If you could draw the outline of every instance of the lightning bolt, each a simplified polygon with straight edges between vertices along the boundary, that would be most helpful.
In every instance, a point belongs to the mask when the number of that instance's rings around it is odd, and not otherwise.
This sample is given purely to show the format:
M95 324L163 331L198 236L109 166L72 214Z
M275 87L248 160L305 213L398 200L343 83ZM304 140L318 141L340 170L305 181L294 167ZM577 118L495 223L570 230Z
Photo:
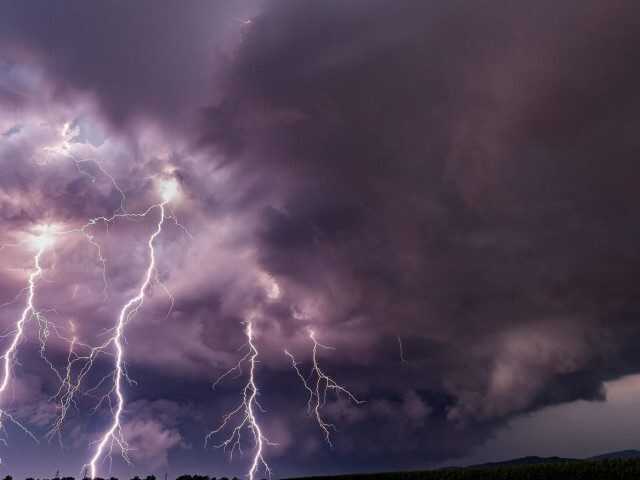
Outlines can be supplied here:
M124 460L129 463L127 444L122 434L121 419L124 407L123 382L136 383L127 376L124 364L125 351L123 343L124 327L136 314L143 305L148 287L154 281L161 286L170 299L169 316L174 304L174 299L167 287L160 280L156 267L155 241L162 231L166 220L169 219L191 238L190 232L178 220L168 204L178 195L178 183L169 171L164 173L158 185L162 201L151 206L141 213L130 213L125 211L126 197L111 175L103 169L99 163L95 162L99 170L110 179L112 184L121 195L120 208L109 217L102 216L93 218L80 228L64 231L57 231L55 235L82 234L91 245L96 249L98 260L102 267L103 291L105 301L108 295L107 260L103 255L101 246L92 230L97 224L104 224L108 227L119 219L139 219L147 217L157 210L159 214L155 229L148 239L147 246L149 257L146 270L136 295L129 300L121 309L114 327L110 330L111 336L100 345L94 347L80 342L76 336L74 323L70 323L71 337L62 335L55 324L49 325L46 318L38 316L40 329L39 336L41 343L41 356L60 381L59 390L50 398L58 403L58 416L46 436L50 439L57 435L61 443L62 428L68 412L73 407L77 407L76 398L79 393L90 395L111 380L113 385L106 394L100 397L94 412L105 402L109 404L112 416L111 424L100 438L90 462L83 467L91 472L91 477L96 477L98 462L105 456L111 462L113 449L117 444ZM45 356L45 346L50 327L58 338L67 342L69 346L66 369L61 373ZM100 354L112 355L114 359L114 369L89 390L81 393L81 387ZM64 152L72 157L79 171L82 162L73 157L68 150ZM88 352L83 354L80 350Z
M252 321L248 321L245 330L248 350L236 365L219 377L214 384L213 389L226 377L235 371L241 374L243 363L247 362L249 365L247 382L242 391L242 401L237 407L224 415L222 423L205 437L205 448L210 439L225 429L234 419L238 419L230 435L221 443L215 446L216 448L231 449L230 453L231 457L236 449L242 454L241 439L242 429L247 428L251 432L254 442L254 454L248 474L249 480L254 480L259 467L262 466L267 474L271 477L271 470L264 458L264 445L276 445L267 439L263 433L256 416L256 410L264 411L257 399L259 392L255 380L255 371L259 353L254 342Z
M33 269L29 272L25 306L20 316L15 325L12 341L4 352L1 358L2 364L2 378L0 384L0 405L12 378L16 352L19 344L23 338L24 334L25 324L31 319L40 315L35 306L35 298L37 282L43 273L43 268L41 264L41 260L48 246L52 243L52 239L48 232L44 231L31 242L36 248L36 252L33 258ZM34 435L22 424L0 407L0 430L4 430L4 418L8 419L37 441Z
M58 144L43 148L46 153L70 158L80 174L88 177L94 184L98 178L83 166L89 163L94 164L98 172L107 177L120 196L119 208L109 217L103 216L92 218L85 225L71 230L61 231L55 226L38 227L43 231L33 243L37 246L33 270L29 273L28 285L12 301L2 304L0 308L16 302L26 292L27 298L25 307L13 330L4 337L13 336L11 343L0 359L4 371L0 385L0 430L4 430L3 420L9 419L37 441L35 436L1 407L3 395L10 384L18 346L24 335L25 323L34 317L38 322L38 336L40 340L40 355L60 381L60 388L50 399L59 402L59 414L46 437L61 436L61 430L69 408L77 406L75 399L99 354L113 355L115 368L92 388L83 393L89 395L107 382L112 381L111 389L99 399L94 411L104 402L109 403L112 415L110 425L100 438L90 461L85 467L91 472L91 477L96 477L98 464L103 457L110 459L115 444L119 447L123 457L128 462L127 445L122 435L121 420L125 402L123 391L123 381L133 382L127 375L124 362L125 354L123 339L125 326L143 306L147 290L152 282L158 283L170 298L169 314L174 304L173 296L159 278L156 263L155 241L162 231L166 220L171 220L191 238L190 232L178 220L168 204L178 195L178 184L171 168L164 172L158 185L162 201L153 205L141 213L130 213L126 211L126 195L114 178L97 159L80 159L74 154L71 142L78 131L66 123L60 132L61 140ZM43 273L41 259L54 237L80 233L96 249L98 261L102 266L103 292L106 301L108 294L107 260L92 228L99 224L110 225L120 218L145 218L157 210L158 216L156 227L147 240L148 260L146 269L136 294L120 310L115 326L109 330L111 336L100 345L93 347L79 341L74 323L70 322L70 335L63 335L55 323L49 323L44 315L45 311L36 310L34 304L37 282ZM69 344L66 367L61 373L46 356L46 344L51 331L60 339ZM27 241L20 241L16 243L0 245L0 250L24 245ZM77 286L73 295L77 294ZM1 437L0 442L6 443Z
M71 405L75 406L74 395L79 389L81 379L87 374L91 366L91 360L81 372L80 379L77 385L73 385L71 381L72 369L76 362L88 358L92 360L100 348L92 349L92 354L88 357L76 357L73 361L71 356L75 355L74 348L77 345L91 349L88 345L79 342L75 334L75 325L72 325L73 338L68 338L61 334L56 324L50 323L44 313L56 310L36 310L34 304L37 286L37 281L43 274L41 259L47 248L53 244L56 238L73 233L82 233L89 242L97 248L99 262L102 264L102 275L105 282L105 293L107 288L106 279L106 261L102 255L101 249L94 237L87 229L94 224L93 220L78 230L59 231L58 226L49 224L35 226L36 235L15 243L0 245L0 250L10 247L21 247L26 244L36 248L36 253L34 257L34 268L29 275L28 284L13 300L0 306L1 308L14 303L26 292L27 296L25 307L12 333L13 338L11 343L0 359L3 365L3 374L0 386L0 405L3 396L11 381L14 359L19 344L25 333L25 325L29 319L35 319L37 323L41 358L56 375L61 383L58 393L51 398L54 399L60 396L63 400L60 405L60 414L51 430L47 434L47 438L51 438L55 432L59 433L66 414ZM52 330L58 338L70 344L66 373L63 377L46 355L46 344ZM22 424L5 411L0 409L0 430L4 430L3 418L7 418L11 421L37 442L37 438Z
M89 394L96 390L108 380L113 377L113 387L99 400L96 411L105 400L111 405L111 395L115 395L117 400L115 409L111 408L113 415L113 422L98 444L98 448L90 464L92 473L95 474L95 465L109 444L109 457L115 441L120 448L124 458L128 461L126 443L121 435L120 420L124 404L122 389L123 378L129 380L124 369L124 348L122 342L124 326L137 312L143 304L146 290L153 279L157 281L169 296L173 307L173 297L157 276L154 241L161 232L166 219L170 218L186 231L177 221L173 214L167 214L167 205L177 193L177 183L173 180L165 180L159 185L163 201L150 207L142 213L117 213L109 217L98 217L91 219L82 227L65 231L59 231L56 226L48 225L38 227L42 232L38 237L13 244L3 244L0 248L21 246L27 243L32 243L38 248L34 260L34 270L30 273L28 285L15 299L0 307L13 303L26 291L27 295L27 303L20 318L17 322L13 339L7 350L1 358L4 368L4 373L0 387L0 404L4 392L10 383L14 355L23 336L25 323L32 317L38 321L38 336L40 340L40 355L60 381L60 388L50 399L59 401L59 413L53 425L46 435L50 440L55 434L60 437L63 424L70 408L76 405L75 397L80 391L82 383L91 370L98 355L106 353L110 346L114 348L115 367L113 372L107 375L86 393ZM130 299L121 311L112 336L99 346L92 347L79 341L75 332L75 325L70 322L71 338L63 335L55 324L49 323L42 311L35 310L34 303L37 279L42 275L41 258L48 246L53 243L54 238L70 234L81 233L96 248L104 282L105 296L107 287L106 260L103 256L101 248L90 228L101 222L109 225L120 218L145 218L157 209L160 214L155 230L148 239L149 262L141 285L136 296ZM69 344L66 369L62 375L47 357L45 349L51 329L58 338ZM5 411L0 410L0 431L4 428L2 421L3 417L10 420L37 441L34 435L23 425ZM79 354L77 349L87 349L87 354ZM78 370L74 380L73 370Z
M309 329L309 337L313 344L312 355L312 368L309 375L305 378L295 358L287 349L283 351L290 359L294 370L308 393L307 409L309 413L313 412L316 420L325 437L326 442L332 447L331 434L331 430L336 431L335 425L327 422L322 415L321 409L326 403L327 392L331 390L337 394L342 394L358 406L366 402L360 400L346 388L338 383L324 372L320 366L318 359L318 349L335 350L334 348L320 343L316 339L314 330Z
M118 316L113 336L99 348L102 349L111 344L115 347L115 359L113 377L113 387L107 395L115 394L116 400L116 405L109 428L105 431L97 444L93 455L88 464L91 478L97 478L97 464L105 454L110 460L114 444L117 444L124 459L128 460L127 453L128 447L122 433L121 418L125 402L122 385L123 381L128 378L124 369L124 359L125 353L123 343L123 335L125 326L136 314L143 305L146 295L146 291L154 277L154 273L156 266L156 259L154 243L157 237L161 234L166 217L166 206L176 193L175 185L161 185L162 202L151 207L141 214L117 214L118 217L145 216L155 209L159 209L159 217L155 229L148 239L147 245L148 251L148 265L142 281L136 295L129 300L122 308Z

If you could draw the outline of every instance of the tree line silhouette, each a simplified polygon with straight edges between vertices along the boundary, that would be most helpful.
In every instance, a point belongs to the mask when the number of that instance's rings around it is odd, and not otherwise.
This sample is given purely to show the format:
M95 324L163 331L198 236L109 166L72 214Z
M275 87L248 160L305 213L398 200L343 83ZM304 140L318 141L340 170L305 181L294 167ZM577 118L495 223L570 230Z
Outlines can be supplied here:
M546 464L456 468L446 468L437 470L370 474L344 475L325 477L303 477L288 480L605 480L640 480L640 459L616 459L614 460L580 460ZM218 478L202 475L181 475L174 480L240 480L236 477L229 478L223 477ZM25 480L75 480L74 477L35 478L30 477ZM143 478L136 476L129 480L157 480L153 474ZM90 479L86 478L81 480L119 480L115 476L107 479L101 478ZM6 476L3 480L14 480L12 476Z

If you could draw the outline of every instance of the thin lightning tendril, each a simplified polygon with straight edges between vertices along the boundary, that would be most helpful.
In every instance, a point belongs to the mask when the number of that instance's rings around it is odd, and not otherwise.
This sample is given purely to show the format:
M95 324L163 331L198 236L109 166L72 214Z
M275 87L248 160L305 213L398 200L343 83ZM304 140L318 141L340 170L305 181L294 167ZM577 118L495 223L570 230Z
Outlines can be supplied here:
M407 364L408 362L405 357L404 352L404 348L402 339L399 335L396 337L398 342L399 354L400 362L403 364Z
M337 395L342 394L357 405L365 403L365 401L360 400L345 387L339 384L331 377L326 374L319 365L318 356L318 350L321 348L327 350L333 350L335 348L319 343L316 339L314 330L309 329L309 337L313 343L312 358L312 368L308 378L304 376L293 354L286 350L284 352L291 360L292 366L308 394L307 409L310 415L312 411L318 424L324 435L326 441L332 448L331 434L331 430L336 431L335 425L327 422L322 415L321 411L325 404L328 391L333 390Z
M262 466L270 478L271 470L265 459L263 451L265 445L276 445L265 437L256 417L256 410L264 411L257 398L259 393L255 380L255 370L259 353L253 340L253 325L249 320L245 329L248 350L236 365L219 377L213 385L213 389L226 377L234 372L242 373L242 363L248 362L249 366L247 382L242 391L242 401L238 406L224 415L222 423L205 437L205 447L212 438L226 428L235 418L239 418L229 436L219 444L215 445L216 448L230 449L231 458L236 449L242 454L241 438L242 430L246 427L251 433L255 444L253 458L247 475L250 480L254 480L259 467Z

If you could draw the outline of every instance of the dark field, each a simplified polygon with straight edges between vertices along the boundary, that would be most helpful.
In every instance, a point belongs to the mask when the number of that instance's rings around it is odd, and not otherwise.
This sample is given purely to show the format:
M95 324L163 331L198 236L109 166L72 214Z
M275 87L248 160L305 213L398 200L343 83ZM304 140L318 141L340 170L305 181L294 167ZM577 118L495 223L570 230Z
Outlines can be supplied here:
M507 465L497 465L475 466L463 468L453 467L433 470L326 476L296 477L282 480L557 480L604 480L629 479L640 480L640 459L570 460L558 458L556 462L546 463ZM227 477L221 477L197 475L181 475L175 480L229 480ZM150 475L143 479L137 476L130 480L156 480L156 476ZM76 480L72 477L55 477L50 480ZM3 480L15 480L10 476L5 476ZM49 480L41 479L27 478L26 480ZM109 480L120 480L112 476ZM230 480L240 480L236 476ZM97 477L95 480L108 480Z
M640 459L630 460L576 461L546 464L490 467L454 468L437 470L394 473L346 475L327 477L306 477L305 480L429 480L557 480L577 479L576 480L640 479Z

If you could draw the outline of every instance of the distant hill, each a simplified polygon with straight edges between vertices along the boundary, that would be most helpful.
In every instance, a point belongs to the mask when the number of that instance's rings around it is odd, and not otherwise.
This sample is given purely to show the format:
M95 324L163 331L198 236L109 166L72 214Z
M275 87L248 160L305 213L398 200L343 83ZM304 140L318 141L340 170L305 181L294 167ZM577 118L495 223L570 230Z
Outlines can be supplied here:
M287 480L488 480L569 480L573 479L590 480L603 480L607 479L628 480L640 480L640 450L624 450L601 454L596 456L581 459L575 458L527 456L500 462L495 462L473 465L465 467L448 467L432 470L351 474L297 478L292 478Z
M308 477L288 480L571 480L575 479L586 480L636 480L640 479L640 458L634 458L633 455L640 456L640 452L632 451L613 452L588 459L573 459L557 457L524 457L502 462L497 462L467 467L451 467L434 470L372 473L366 474L351 474L321 477ZM626 458L613 458L617 455L624 455Z
M640 451L636 450L623 450L621 451L617 451L603 454L595 456L589 458L589 460L600 460L623 459L640 459Z
M572 462L586 460L596 461L605 460L615 460L640 459L640 450L634 450L630 449L626 450L610 452L582 459L577 458L549 457L528 456L502 461L470 465L464 468L487 468L509 466L546 464L557 463Z
M575 462L581 459L569 458L564 458L555 456L551 457L525 456L527 457L523 457L497 462L492 462L468 466L467 468L487 468L508 466L527 465L534 465L554 463ZM635 458L633 457L606 457L609 458Z

